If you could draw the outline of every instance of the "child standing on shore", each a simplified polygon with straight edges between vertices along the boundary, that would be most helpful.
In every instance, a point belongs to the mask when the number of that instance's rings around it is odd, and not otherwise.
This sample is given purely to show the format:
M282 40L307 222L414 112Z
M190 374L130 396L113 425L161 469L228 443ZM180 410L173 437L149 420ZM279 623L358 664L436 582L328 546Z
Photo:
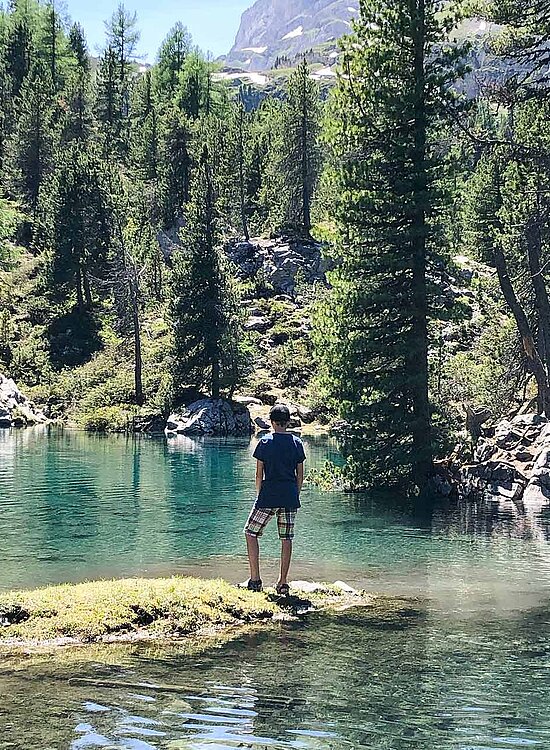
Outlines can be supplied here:
M273 432L269 435L260 439L253 455L257 461L256 476L256 491L257 499L246 524L245 530L250 568L250 578L247 588L253 591L261 591L263 586L260 574L259 559L259 540L271 519L277 515L279 537L281 541L281 556L280 575L276 587L277 593L283 596L289 596L288 576L292 554L295 523L297 511L300 507L300 495L304 478L304 462L306 458L302 440L289 432L290 412L286 405L278 404L271 409L270 416Z

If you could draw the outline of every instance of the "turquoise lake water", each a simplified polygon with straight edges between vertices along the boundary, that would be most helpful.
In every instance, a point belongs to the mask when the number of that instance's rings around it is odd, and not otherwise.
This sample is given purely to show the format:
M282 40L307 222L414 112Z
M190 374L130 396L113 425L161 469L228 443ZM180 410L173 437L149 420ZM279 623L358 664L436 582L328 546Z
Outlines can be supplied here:
M389 498L323 494L308 486L299 520L294 578L341 579L376 590L421 597L424 616L404 631L376 629L362 621L361 612L351 612L243 637L198 657L187 654L183 646L126 646L95 649L92 661L75 652L62 661L44 657L5 658L0 667L0 748L23 750L109 748L123 750L315 749L373 748L388 750L471 750L533 747L550 750L550 554L548 520L517 518L510 512L440 507L421 517ZM247 576L241 529L253 498L254 468L249 441L205 441L91 436L67 430L0 431L0 527L2 531L1 589L111 576L195 573L242 580ZM264 544L264 580L276 574L277 542L273 528ZM307 441L309 465L318 465L337 452L334 444Z

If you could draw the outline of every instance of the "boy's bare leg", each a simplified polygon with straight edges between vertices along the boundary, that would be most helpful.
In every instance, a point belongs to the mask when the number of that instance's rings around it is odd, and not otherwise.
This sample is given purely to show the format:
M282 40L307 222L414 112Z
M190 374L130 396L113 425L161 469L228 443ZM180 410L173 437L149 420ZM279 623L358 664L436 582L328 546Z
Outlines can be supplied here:
M282 540L281 547L281 563L279 580L277 585L283 585L288 583L288 575L292 556L293 544L292 540Z
M247 545L250 570L250 576L251 580L256 581L260 580L259 555L259 541L257 537L246 534Z

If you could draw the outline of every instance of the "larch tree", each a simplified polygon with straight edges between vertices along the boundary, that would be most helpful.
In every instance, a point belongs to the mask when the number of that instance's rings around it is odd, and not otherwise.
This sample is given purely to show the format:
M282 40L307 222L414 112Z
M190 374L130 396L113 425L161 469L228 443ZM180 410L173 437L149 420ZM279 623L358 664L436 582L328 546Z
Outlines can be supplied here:
M117 74L121 95L121 114L124 118L129 115L130 78L133 65L138 58L137 49L141 34L137 27L137 13L130 13L121 2L109 21L105 23L107 42L107 48L116 61Z
M11 132L13 127L13 112L14 102L12 94L12 82L2 61L0 64L0 173L4 172L7 149Z
M96 91L95 104L95 112L101 127L106 153L124 151L124 131L123 100L124 96L118 73L118 62L116 54L112 48L108 47L101 58L95 84Z
M249 197L247 192L248 182L247 172L249 163L248 154L248 149L250 141L250 119L241 97L232 108L231 127L231 132L233 147L235 176L239 223L240 232L246 241L250 240L249 221Z
M550 82L550 5L547 0L523 0L519 3L515 0L494 0L484 9L492 21L503 26L504 31L499 42L499 53L515 63L508 66L505 74L500 82L501 86L505 86L510 94L520 99L545 96Z
M265 140L269 155L265 161L261 192L261 202L265 207L268 229L273 232L289 231L298 232L309 238L312 226L311 213L313 199L318 180L321 164L320 134L321 126L321 103L318 85L311 77L308 65L305 58L289 78L285 94L285 101L278 105L274 103L261 108L260 119L268 129Z
M32 216L36 214L40 189L53 167L55 148L58 136L52 93L52 86L48 73L37 64L32 72L25 80L15 106L15 129L9 145L8 170L11 188L22 196Z
M157 64L155 70L155 82L161 98L166 101L170 101L174 96L178 86L180 75L183 70L186 59L192 49L192 40L187 28L179 21L170 31L160 47Z
M36 59L36 51L32 31L28 21L25 17L14 16L11 20L5 44L5 65L6 71L12 83L12 95L18 95Z
M43 11L40 27L40 50L41 58L49 71L54 91L58 92L62 89L69 62L70 49L64 32L63 21L57 7L55 0L49 0Z
M183 206L189 201L192 159L192 126L187 116L178 107L171 105L161 119L159 148L160 154L160 191L161 221L164 228L174 227L182 217Z
M281 145L282 155L282 167L285 183L284 188L288 198L286 213L286 221L290 226L299 229L308 237L312 227L311 213L313 198L319 174L321 163L320 147L321 101L318 84L311 78L308 64L304 59L289 78L286 95L286 105L283 110L283 119L282 134L284 141Z
M81 25L77 23L74 23L69 30L68 43L71 51L76 61L77 67L85 72L89 72L90 68L90 59L87 42L84 31Z
M79 313L92 311L94 305L93 286L104 274L113 237L113 211L108 179L98 154L92 149L83 149L82 144L76 141L64 149L64 155L41 195L41 230L40 239L43 249L49 251L51 259L51 277L56 296L60 295L66 299L74 295Z
M548 130L549 102L526 102L515 108L510 145L503 143L485 151L469 181L465 192L464 225L469 247L482 261L496 269L502 295L515 321L523 355L525 369L536 381L539 412L550 416L550 304L546 269L550 247L550 134Z
M155 98L151 73L147 71L138 82L133 98L132 117L130 136L130 160L139 179L146 183L156 183L159 175L159 118L157 105Z

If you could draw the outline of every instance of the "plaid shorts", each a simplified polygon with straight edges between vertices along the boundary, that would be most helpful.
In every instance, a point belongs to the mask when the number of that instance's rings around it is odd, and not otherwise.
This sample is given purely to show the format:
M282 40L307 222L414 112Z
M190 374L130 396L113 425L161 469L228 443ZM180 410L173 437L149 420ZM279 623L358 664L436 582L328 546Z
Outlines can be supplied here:
M280 540L292 540L294 537L294 530L297 511L283 508L253 508L246 524L244 531L248 536L261 537L265 529L273 517L277 516L278 531Z

